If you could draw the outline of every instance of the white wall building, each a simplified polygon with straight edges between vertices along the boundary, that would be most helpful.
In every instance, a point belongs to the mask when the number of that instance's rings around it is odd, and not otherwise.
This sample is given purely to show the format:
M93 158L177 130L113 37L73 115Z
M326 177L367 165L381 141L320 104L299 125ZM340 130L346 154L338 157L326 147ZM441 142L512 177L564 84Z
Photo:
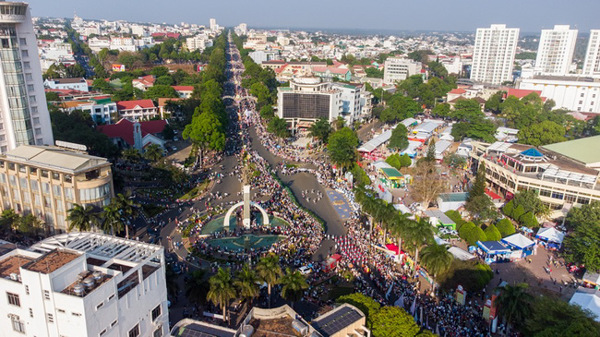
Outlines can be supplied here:
M278 117L286 120L291 126L292 130L309 127L312 123L321 118L324 118L332 122L342 113L342 106L341 91L336 89L332 88L331 83L323 82L317 77L303 77L290 80L290 87L282 87L278 88Z
M366 90L364 85L356 85L341 83L333 83L332 88L341 92L342 112L343 117L345 118L348 125L364 116L370 116L371 108L372 110L370 93Z
M111 36L109 49L114 50L123 51L134 52L138 49L137 48L135 41L132 37L112 37Z
M49 115L46 102L36 38L28 4L19 2L0 2L0 59L2 63L0 70L0 153L4 153L21 145L34 145L53 144L53 137Z
M240 23L235 29L236 34L239 35L247 35L248 31L247 24L245 23Z
M519 34L519 28L508 28L502 24L495 24L487 28L479 28L477 29L473 55L473 61L470 79L474 81L491 84L500 84L506 81L512 81L513 66Z
M103 49L105 48L110 50L111 42L109 38L100 37L102 38L97 37L93 37L88 40L88 45L93 52L97 53Z
M209 27L211 31L215 31L218 30L219 27L216 21L216 19L212 18L210 18L209 21Z
M587 77L568 77L564 76L560 77L550 76L534 76L533 78L521 79L517 85L519 89L534 90L541 90L541 96L556 102L556 108L562 108L573 111L600 113L600 81Z
M555 75L559 76L568 74L573 58L578 30L574 29L570 29L570 25L555 25L553 29L543 29L541 35L535 65L535 70L537 74L548 75Z
M583 75L598 78L600 78L600 30L591 30L585 59L583 67Z
M46 336L50 337L91 336L113 337L168 336L169 332L164 254L163 247L96 233L57 234L26 249L15 249L0 257L0 288L2 292L0 310L0 323L3 327L2 336Z
M421 63L410 59L402 58L387 58L384 64L384 83L389 84L393 84L398 81L402 81L411 76L416 74L420 74L422 67Z
M51 89L70 90L75 90L87 92L89 91L87 81L82 77L80 78L70 78L48 79L44 80L44 86Z
M281 59L280 55L279 50L258 50L248 53L249 58L250 57L256 63L260 65L261 64L268 61Z

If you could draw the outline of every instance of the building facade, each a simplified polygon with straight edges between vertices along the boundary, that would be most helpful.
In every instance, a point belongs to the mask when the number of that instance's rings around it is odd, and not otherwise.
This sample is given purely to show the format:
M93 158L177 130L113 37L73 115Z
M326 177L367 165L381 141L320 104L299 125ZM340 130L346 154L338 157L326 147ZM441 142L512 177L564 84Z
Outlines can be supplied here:
M398 81L402 81L409 77L413 75L420 74L422 67L421 63L410 59L402 58L387 58L384 64L384 83L389 84L393 84Z
M542 30L534 69L537 74L562 76L568 74L572 63L578 31L575 29L570 29L570 25L555 25L553 29L546 29Z
M600 113L600 80L588 77L544 76L535 76L532 78L520 79L517 84L518 89L532 90L541 91L541 96L553 100L556 104L556 108L563 108L572 111Z
M0 125L0 153L4 153L21 145L41 145L54 143L49 113L47 108L35 33L28 4L20 2L2 2L0 4L0 110L1 114Z
M0 304L0 321L3 327L2 336L20 336L76 337L80 336L125 337L149 336L156 337L169 336L169 332L164 251L163 247L96 233L63 234L48 238L26 249L14 249L0 257Z
M517 192L524 190L535 190L539 195L542 202L554 210L554 217L560 216L562 211L566 211L575 204L587 204L595 200L600 202L600 187L598 183L600 178L600 155L588 150L600 146L600 136L581 139L549 145L537 149L527 145L499 142L491 144L474 143L474 148L470 156L480 164L485 163L487 184L489 188L508 199L512 198Z
M332 88L331 83L325 82L321 82L320 78L314 77L303 77L294 79L290 81L290 87L282 87L278 88L278 117L286 120L291 127L292 131L296 131L299 128L307 128L314 122L319 119L324 118L331 122L337 119L342 113L342 106L341 91Z
M52 147L23 145L0 156L0 194L2 201L0 205L1 210L12 209L21 214L32 213L46 223L46 231L50 233L59 233L67 231L68 227L67 214L74 204L85 205L92 205L100 207L106 206L114 195L113 180L110 162L103 158Z
M44 80L44 86L51 89L66 90L76 90L85 92L89 91L87 82L85 78L81 77L82 78L71 78L49 79Z
M600 30L591 30L584 63L582 75L596 78L600 78Z
M519 28L508 28L502 24L495 24L487 28L478 28L476 34L473 56L473 62L471 72L470 79L474 81L489 84L500 84L506 81L512 81L512 74L519 34Z
M149 120L157 116L158 116L158 110L151 99L143 99L142 100L128 101L121 101L117 102L117 107L119 114L119 119L124 118L132 121Z
M342 109L341 113L348 125L352 124L354 121L359 120L363 117L371 116L372 107L371 102L371 93L366 90L364 85L360 84L333 83L332 88L341 92Z

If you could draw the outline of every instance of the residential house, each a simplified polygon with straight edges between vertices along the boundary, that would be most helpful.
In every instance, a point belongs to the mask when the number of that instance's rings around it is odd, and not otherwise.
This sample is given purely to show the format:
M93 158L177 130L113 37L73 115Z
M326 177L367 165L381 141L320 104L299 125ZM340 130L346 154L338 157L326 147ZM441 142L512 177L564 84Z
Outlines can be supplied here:
M121 148L134 148L141 151L147 146L154 143L164 149L165 142L160 135L163 131L167 123L165 120L155 120L139 122L132 122L126 119L122 119L115 124L98 126L98 131L108 136L115 144Z
M154 118L158 116L158 110L151 99L143 99L141 100L125 101L121 101L117 102L117 107L119 114L120 118L125 118L131 121L148 120Z
M153 75L145 75L147 76L140 77L136 79L133 79L132 82L133 87L143 91L145 91L149 88L153 86L156 79Z
M191 98L194 88L193 86L172 86L172 88L176 91L180 98L187 99Z

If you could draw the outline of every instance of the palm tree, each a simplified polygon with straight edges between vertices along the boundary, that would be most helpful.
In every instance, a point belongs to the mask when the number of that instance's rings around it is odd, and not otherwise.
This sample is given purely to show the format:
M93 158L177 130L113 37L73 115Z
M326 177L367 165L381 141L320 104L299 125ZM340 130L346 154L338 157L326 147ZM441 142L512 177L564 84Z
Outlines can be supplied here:
M128 217L134 220L139 214L139 209L140 205L134 202L129 192L125 194L119 193L113 200L117 209L119 209L123 217ZM129 226L125 221L126 238L129 238Z
M522 322L531 314L531 304L533 301L533 296L527 292L528 284L524 283L521 283L514 286L509 285L501 289L500 295L496 299L494 302L494 306L496 307L498 314L506 320L507 324L507 331L506 335L510 335L510 330L511 324L518 322Z
M454 258L452 254L448 250L447 245L439 245L435 243L429 245L423 249L421 259L427 270L433 277L434 279L448 270L450 267ZM432 282L432 291L435 290L435 284L436 283Z
M236 278L234 281L234 285L237 289L240 296L248 300L252 303L253 298L257 297L259 293L259 289L258 284L259 280L255 272L250 268L248 264L245 264L241 270L236 273Z
M185 291L186 297L190 300L195 303L202 303L206 300L208 285L205 276L206 271L201 269L189 273L189 277L185 280Z
M97 212L91 205L83 206L78 204L74 204L72 209L68 210L68 214L67 219L69 221L69 225L68 230L70 231L76 229L81 232L90 230L94 227L98 225L99 221L99 217Z
M155 144L150 144L145 148L144 153L144 158L149 160L153 162L157 162L158 161L162 158L164 154L162 149L159 145Z
M129 148L122 151L122 156L125 160L133 162L138 162L141 157L141 156L138 150L134 148Z
M394 217L390 225L390 230L392 235L396 237L398 241L399 254L402 249L402 237L406 235L408 231L408 227L410 226L412 220L408 219L409 214L407 213L402 214L398 212Z
M282 283L281 296L287 300L291 301L293 307L295 302L301 299L304 290L308 288L308 285L304 276L297 270L293 271L289 268L286 268L286 273L281 279L280 283Z
M429 242L433 241L433 227L428 221L422 218L417 221L411 221L407 229L407 238L410 243L415 247L415 267L417 266L419 257L419 249L424 245Z
M272 253L260 259L256 266L256 271L259 279L267 283L268 289L268 302L270 308L271 296L271 291L273 286L278 283L279 279L283 274L282 270L279 264L279 257Z
M209 290L206 298L213 303L213 304L222 308L223 316L224 321L228 321L226 311L230 301L236 298L236 292L229 269L225 269L219 268L216 274L209 279Z
M8 229L12 231L16 230L20 221L21 216L18 214L12 209L7 209L3 211L2 212L0 216L0 223L4 230Z
M103 207L103 210L101 214L101 226L104 232L113 235L121 232L126 225L119 208L114 199L109 205Z

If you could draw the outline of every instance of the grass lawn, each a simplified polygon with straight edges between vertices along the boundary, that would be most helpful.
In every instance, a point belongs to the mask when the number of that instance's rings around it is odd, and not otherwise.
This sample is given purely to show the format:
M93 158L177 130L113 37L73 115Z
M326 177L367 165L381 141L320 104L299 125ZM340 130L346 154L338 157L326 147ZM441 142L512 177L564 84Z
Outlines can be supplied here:
M195 198L202 194L208 187L210 181L206 180L199 184L191 190L182 196L177 199L184 200L190 200Z

